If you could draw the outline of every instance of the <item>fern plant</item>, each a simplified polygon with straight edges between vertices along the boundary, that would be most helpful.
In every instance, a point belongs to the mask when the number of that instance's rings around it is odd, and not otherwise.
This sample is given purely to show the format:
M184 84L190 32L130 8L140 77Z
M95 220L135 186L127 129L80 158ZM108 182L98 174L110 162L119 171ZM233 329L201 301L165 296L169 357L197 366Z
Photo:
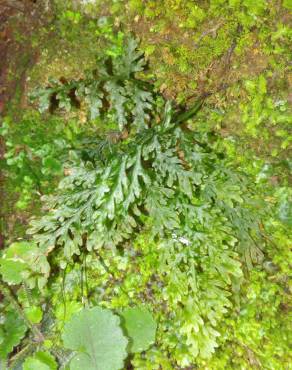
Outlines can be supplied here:
M137 40L130 38L125 41L124 52L120 57L113 57L103 56L98 59L96 70L87 72L84 78L76 81L60 81L50 80L50 85L44 88L38 88L31 97L39 100L39 110L43 112L49 109L53 100L59 108L69 111L75 104L79 105L81 101L88 107L90 119L94 119L100 116L104 119L117 123L120 131L126 128L129 122L139 131L145 128L150 119L154 101L154 95L150 84L142 80L135 77L135 73L143 71L146 64L142 53L137 50Z
M156 312L155 317L159 324L156 337L156 349L167 354L173 367L194 365L198 358L205 359L211 356L217 346L218 326L223 317L232 307L243 276L244 262L249 267L262 258L262 242L260 238L258 198L248 186L249 179L234 168L222 152L216 151L216 136L199 134L188 129L186 122L195 115L202 104L201 100L188 111L183 113L173 108L171 103L154 93L150 85L136 76L146 66L135 40L129 39L125 45L124 54L117 58L100 58L97 69L81 80L54 84L38 91L40 110L48 109L53 101L57 101L60 109L71 109L73 103L86 104L91 118L97 117L106 122L116 121L119 132L115 139L110 135L91 137L81 143L76 150L71 150L65 163L66 175L61 181L55 194L44 197L45 216L32 220L29 231L40 255L47 256L53 266L54 273L49 284L58 284L58 278L67 270L74 272L80 264L81 275L87 279L87 303L91 305L98 300L94 289L96 284L95 269L103 268L108 279L116 278L110 269L111 259L124 254L131 262L125 268L131 280L141 271L136 291L130 293L127 277L119 283L115 299L128 301L121 306L145 304ZM69 368L119 369L126 355L126 343L114 314L99 308L82 310L64 329L63 345L76 352ZM156 324L151 316L128 308L120 315L125 322L125 330L131 338L130 349L134 353L133 364L141 367L141 361L147 361L147 354L142 358L139 353L155 341ZM102 347L108 348L108 342L97 341L92 343L88 332L97 328L100 319L104 331L110 323L120 346L110 362ZM144 335L134 335L143 321L149 324ZM110 308L117 309L110 293L103 304ZM151 294L140 297L147 284L151 286ZM7 262L4 256L2 270L9 277ZM107 291L107 281L102 283L101 290ZM101 358L102 367L95 358ZM28 361L41 361L35 357Z
M196 215L200 204L205 211L207 220L211 217L209 210L215 208L232 228L234 235L238 239L237 248L246 258L254 258L259 251L256 241L258 237L256 217L252 211L253 195L245 190L245 176L234 172L222 157L222 153L215 153L208 144L207 140L185 130L172 121L172 108L167 104L161 122L128 138L126 142L122 141L113 145L106 140L97 140L95 148L85 149L80 153L72 152L67 165L71 173L60 182L57 194L46 198L47 214L40 219L33 220L29 231L46 254L56 246L62 246L65 258L69 261L75 253L79 256L81 248L85 248L89 251L106 247L114 247L126 240L150 222L152 236L166 237L173 234L183 237L188 230L188 218L190 214ZM204 214L202 210L199 220L203 221ZM192 223L189 230L193 231Z

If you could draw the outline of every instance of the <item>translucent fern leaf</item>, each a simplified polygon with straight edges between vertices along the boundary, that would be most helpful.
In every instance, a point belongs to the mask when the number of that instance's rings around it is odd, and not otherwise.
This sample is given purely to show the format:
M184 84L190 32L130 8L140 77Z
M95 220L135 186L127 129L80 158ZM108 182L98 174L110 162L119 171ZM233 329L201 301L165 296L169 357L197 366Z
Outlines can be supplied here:
M105 88L108 94L108 99L110 104L110 108L114 115L114 117L117 121L120 131L122 131L125 126L127 122L127 115L125 109L125 104L127 100L126 96L126 92L124 88L125 87L120 86L117 82L112 80L107 82L106 81Z
M134 118L134 123L138 128L138 130L141 130L147 128L147 124L149 121L150 117L149 112L152 108L153 98L151 93L147 91L142 90L136 85L130 93L131 94L131 98L133 102L133 107L132 114Z
M116 73L121 75L129 79L131 75L135 73L143 70L145 65L145 61L143 58L143 52L137 51L138 43L137 39L132 38L128 38L125 43L124 48L124 53L120 60L114 60L114 64L116 71Z

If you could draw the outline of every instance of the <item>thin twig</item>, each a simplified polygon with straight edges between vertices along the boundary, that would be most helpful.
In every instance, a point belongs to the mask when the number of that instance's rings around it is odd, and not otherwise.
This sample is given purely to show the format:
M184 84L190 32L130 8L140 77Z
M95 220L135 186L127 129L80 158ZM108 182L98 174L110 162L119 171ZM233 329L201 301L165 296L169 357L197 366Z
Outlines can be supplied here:
M223 76L222 74L221 79L223 82L226 73L230 66L231 58L234 51L236 47L238 40L239 37L242 32L243 29L241 25L238 25L236 31L235 37L234 37L231 45L227 51L224 56L224 64L225 66L223 70ZM228 84L224 82L221 83L218 88L212 91L206 92L201 94L197 99L197 101L203 100L203 101L208 97L213 95L219 92L227 90L231 86L240 82L244 80L242 79L243 78L239 79L234 82ZM193 94L186 98L187 102L193 98L197 96L197 94Z
M201 42L203 38L210 34L216 35L217 32L220 27L223 23L223 21L220 22L212 28L209 29L203 32L200 36L198 40L195 44L194 46L196 49L199 48Z
M226 72L228 68L229 70L232 55L237 45L238 39L243 30L243 29L242 25L238 24L236 31L235 37L233 39L232 43L225 56L225 65L224 72Z

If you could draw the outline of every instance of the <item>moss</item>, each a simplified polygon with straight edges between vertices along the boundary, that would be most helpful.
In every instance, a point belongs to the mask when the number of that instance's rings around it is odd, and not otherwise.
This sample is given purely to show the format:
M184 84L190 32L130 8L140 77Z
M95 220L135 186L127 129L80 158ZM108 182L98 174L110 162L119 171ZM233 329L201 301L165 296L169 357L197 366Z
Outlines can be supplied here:
M288 13L289 3L285 1L219 0L202 1L179 0L144 1L140 0L119 1L119 0L105 2L99 1L83 8L59 0L55 21L51 26L42 28L39 33L33 35L33 45L40 50L39 61L29 73L29 90L43 82L47 83L48 77L71 79L82 76L84 71L94 66L96 57L105 40L115 38L114 29L123 29L124 33L134 31L141 39L141 47L145 52L150 64L149 77L158 78L154 86L178 104L189 104L204 92L213 92L195 122L189 123L195 130L205 133L214 131L223 136L220 148L225 155L235 158L238 167L258 176L265 176L280 185L287 186L289 172L288 151L291 140L289 133L291 122L288 105L292 79L289 73L289 44L291 40L291 31L288 26L291 18ZM274 282L262 269L255 269L243 288L248 298L240 312L222 320L220 347L211 360L196 364L202 369L265 368L279 369L288 365L285 328L280 327L287 321L281 305L287 305L284 290L279 296L278 291L289 273L287 267L285 231L276 223L270 226L276 241L276 247L284 250L276 255L284 272L274 276L281 282ZM7 201L2 209L8 214L8 230L12 238L24 235L24 230L28 214L37 214L39 206L38 201L23 210L16 209L26 206L24 184L30 193L29 184L22 183L18 188L7 187ZM155 348L134 360L139 368L172 368L162 349ZM21 95L21 86L17 87L11 109L16 111ZM116 53L123 32L115 40ZM28 55L24 54L23 64L28 65ZM15 191L22 192L22 199L17 198ZM275 255L273 249L269 254L271 260ZM52 181L46 181L45 186L52 186ZM22 70L18 70L16 77L20 78ZM11 68L11 80L16 76ZM22 41L22 35L17 34L18 39ZM67 126L63 133L67 138ZM222 89L223 83L230 87ZM120 302L112 300L117 307ZM32 137L29 129L28 138ZM41 126L35 122L33 126Z

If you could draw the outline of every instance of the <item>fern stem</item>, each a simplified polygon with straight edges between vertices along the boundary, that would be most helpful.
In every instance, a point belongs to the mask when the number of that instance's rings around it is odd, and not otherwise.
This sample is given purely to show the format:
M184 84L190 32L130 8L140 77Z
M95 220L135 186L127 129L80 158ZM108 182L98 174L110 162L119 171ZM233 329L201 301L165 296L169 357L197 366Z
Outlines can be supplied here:
M66 300L65 287L66 272L67 266L66 267L63 271L62 276L62 280L61 291L63 303L64 308L63 323L65 322L67 310Z
M24 281L23 286L23 288L25 292L26 298L29 304L30 307L31 305L32 307L33 303L31 292L26 283Z
M195 103L190 109L174 118L174 122L178 123L178 124L186 121L196 115L201 108L204 102L207 95L198 99Z

